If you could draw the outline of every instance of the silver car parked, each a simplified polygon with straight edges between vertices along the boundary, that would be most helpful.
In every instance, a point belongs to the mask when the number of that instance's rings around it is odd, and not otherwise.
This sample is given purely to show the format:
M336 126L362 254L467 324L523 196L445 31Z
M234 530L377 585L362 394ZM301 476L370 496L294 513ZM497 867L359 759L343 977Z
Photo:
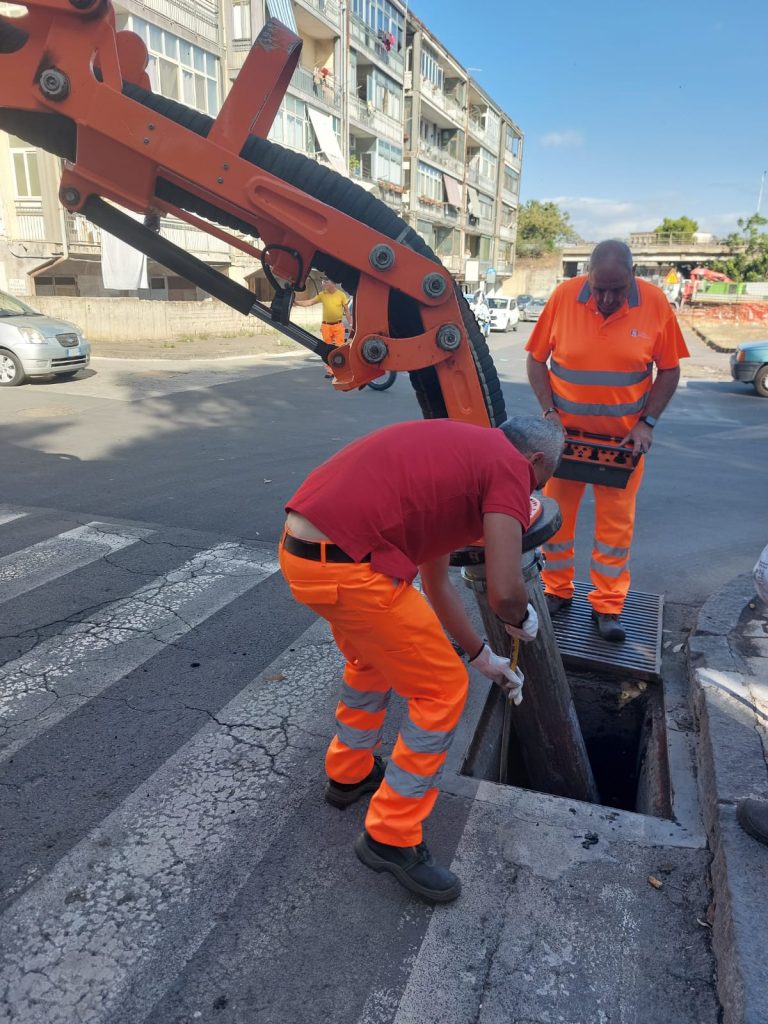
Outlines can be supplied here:
M0 388L21 385L31 377L55 374L60 378L69 378L88 365L90 358L90 345L78 327L69 322L53 319L35 310L17 298L0 292Z

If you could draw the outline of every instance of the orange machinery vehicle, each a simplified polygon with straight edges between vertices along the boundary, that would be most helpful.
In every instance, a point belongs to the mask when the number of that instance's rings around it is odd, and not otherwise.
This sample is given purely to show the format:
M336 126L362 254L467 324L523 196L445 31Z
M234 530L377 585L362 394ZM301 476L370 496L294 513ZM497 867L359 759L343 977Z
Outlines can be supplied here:
M147 51L139 35L115 29L114 11L108 0L26 0L26 15L0 18L0 128L65 159L59 197L66 210L77 212L234 308L269 322L331 364L339 390L357 389L387 370L408 371L425 417L445 416L483 425L498 425L506 416L497 373L477 323L452 278L417 233L382 202L334 171L265 139L300 56L301 40L274 18L259 35L215 120L152 92L146 71ZM259 259L275 292L270 306L258 301L252 293L159 235L159 217L170 213ZM295 290L303 290L311 268L316 267L355 293L355 329L345 346L333 349L289 320ZM114 203L146 216L143 224L121 211Z

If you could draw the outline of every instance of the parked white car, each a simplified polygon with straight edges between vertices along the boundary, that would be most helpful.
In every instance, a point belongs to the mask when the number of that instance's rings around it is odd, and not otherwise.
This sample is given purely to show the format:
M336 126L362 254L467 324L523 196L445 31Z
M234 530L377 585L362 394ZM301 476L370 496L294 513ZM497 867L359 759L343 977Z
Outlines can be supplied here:
M77 326L69 322L50 318L18 299L0 291L0 388L21 385L31 377L55 375L61 378L69 378L88 365L90 358L90 345Z
M515 297L498 296L488 298L487 302L491 312L491 330L502 331L517 331L520 315Z

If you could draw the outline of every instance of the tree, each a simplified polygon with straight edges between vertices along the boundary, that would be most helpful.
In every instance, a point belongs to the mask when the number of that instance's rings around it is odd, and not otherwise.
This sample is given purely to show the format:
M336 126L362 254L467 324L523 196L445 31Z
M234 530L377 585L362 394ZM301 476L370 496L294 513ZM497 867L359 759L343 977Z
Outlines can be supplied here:
M686 216L682 216L674 219L665 217L662 223L654 229L654 233L668 235L691 236L699 230L699 226L698 222Z
M536 200L530 200L521 207L518 215L517 250L520 255L537 258L564 246L580 242L581 238L571 225L569 214L553 202L543 202Z
M758 214L753 214L749 218L737 220L738 231L728 235L724 241L730 251L727 257L712 264L715 269L726 274L736 282L764 281L768 280L768 233L758 230L768 223L768 219Z

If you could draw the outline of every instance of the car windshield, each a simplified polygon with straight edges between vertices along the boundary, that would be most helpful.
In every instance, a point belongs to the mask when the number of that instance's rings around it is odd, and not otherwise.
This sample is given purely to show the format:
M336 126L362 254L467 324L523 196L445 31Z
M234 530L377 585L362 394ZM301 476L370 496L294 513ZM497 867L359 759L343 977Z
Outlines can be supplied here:
M20 300L0 291L0 317L25 316L39 316L43 315L28 306Z
M495 310L507 309L509 301L508 299L496 298L488 298L487 303L490 309Z
M531 296L527 294L522 294L517 296L518 303L531 301Z

